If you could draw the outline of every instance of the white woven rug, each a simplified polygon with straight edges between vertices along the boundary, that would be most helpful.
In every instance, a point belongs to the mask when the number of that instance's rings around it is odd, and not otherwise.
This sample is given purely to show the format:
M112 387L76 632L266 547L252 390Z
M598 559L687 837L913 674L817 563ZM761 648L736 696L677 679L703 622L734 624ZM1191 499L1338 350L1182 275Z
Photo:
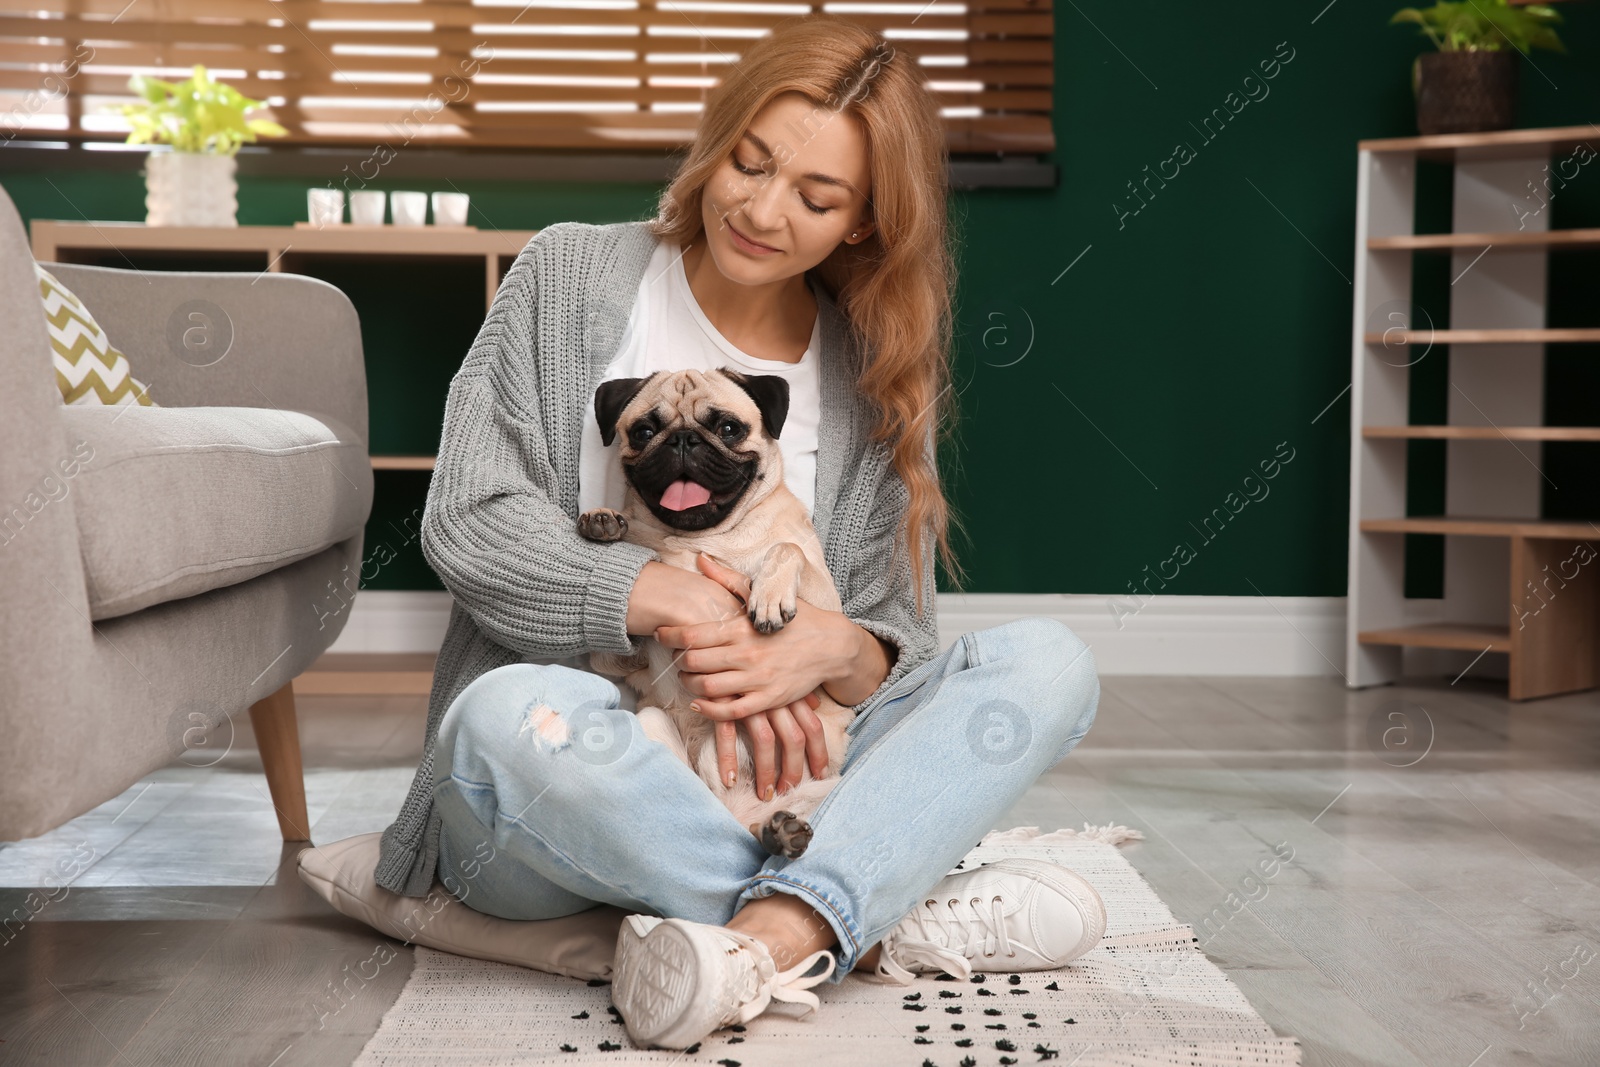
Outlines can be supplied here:
M922 976L913 987L878 984L851 975L842 984L815 987L823 1003L819 1012L799 1020L769 1010L741 1031L719 1030L692 1053L635 1050L612 1014L608 987L418 947L412 976L354 1067L518 1067L536 1064L714 1063L723 1067L828 1067L861 1063L873 1067L983 1067L1054 1060L1061 1067L1151 1065L1276 1067L1301 1064L1298 1042L1275 1034L1223 972L1204 956L1189 925L1181 925L1112 843L1143 836L1120 826L1042 834L1029 827L988 834L963 862L966 867L1009 856L1041 857L1063 864L1094 883L1108 907L1108 930L1100 946L1065 969L960 981Z

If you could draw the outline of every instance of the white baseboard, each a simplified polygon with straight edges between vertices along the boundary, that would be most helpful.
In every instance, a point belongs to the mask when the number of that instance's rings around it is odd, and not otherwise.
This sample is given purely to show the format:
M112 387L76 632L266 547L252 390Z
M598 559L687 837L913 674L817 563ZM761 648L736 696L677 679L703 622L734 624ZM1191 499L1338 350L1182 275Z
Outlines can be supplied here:
M1018 617L1035 615L1058 619L1089 645L1099 672L1105 675L1335 675L1343 671L1345 606L1344 597L1290 597L1265 599L1255 596L1146 596L1142 607L1129 597L1071 594L940 594L939 607L941 642L946 647L966 631L990 627Z
M1142 609L1131 598L1073 594L942 594L939 599L940 640L945 648L967 631L990 627L1018 617L1037 615L1058 619L1090 645L1100 673L1108 675L1336 675L1344 670L1345 601L1344 597L1160 596L1145 598ZM442 642L451 610L448 592L365 591L357 595L349 622L330 652L434 652Z
M434 653L440 648L448 626L451 607L450 593L440 591L392 591L364 590L356 594L348 623L327 652L334 653Z

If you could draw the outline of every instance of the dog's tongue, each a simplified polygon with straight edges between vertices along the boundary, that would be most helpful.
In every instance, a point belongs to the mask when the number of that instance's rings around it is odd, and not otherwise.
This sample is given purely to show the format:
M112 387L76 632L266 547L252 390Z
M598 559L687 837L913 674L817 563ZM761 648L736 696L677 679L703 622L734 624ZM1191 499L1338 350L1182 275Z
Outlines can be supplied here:
M679 479L671 484L662 495L660 506L669 510L680 511L707 503L711 495L709 489L689 479Z

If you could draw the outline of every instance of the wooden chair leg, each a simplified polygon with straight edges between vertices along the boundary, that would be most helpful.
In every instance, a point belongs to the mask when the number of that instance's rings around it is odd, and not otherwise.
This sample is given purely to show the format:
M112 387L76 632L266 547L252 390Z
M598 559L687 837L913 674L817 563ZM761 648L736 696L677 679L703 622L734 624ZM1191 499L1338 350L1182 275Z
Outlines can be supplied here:
M283 839L287 841L310 841L302 763L292 683L286 683L282 688L251 706L250 715Z

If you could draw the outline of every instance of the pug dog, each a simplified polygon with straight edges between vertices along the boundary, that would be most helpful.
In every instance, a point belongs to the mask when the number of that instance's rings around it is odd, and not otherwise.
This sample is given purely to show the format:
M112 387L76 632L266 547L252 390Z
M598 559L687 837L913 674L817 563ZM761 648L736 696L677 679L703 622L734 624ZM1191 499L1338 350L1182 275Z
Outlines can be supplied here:
M600 542L624 540L656 550L662 562L697 572L696 555L703 551L750 578L748 616L759 633L775 633L794 618L798 597L827 610L840 611L841 603L815 531L800 500L785 486L779 440L789 406L788 381L775 375L749 375L725 366L711 372L690 370L603 382L593 404L603 444L617 440L626 486L623 509L596 508L579 515L579 535ZM794 858L804 853L813 833L806 819L837 782L848 739L845 731L854 714L817 688L818 708L828 751L827 773L821 778L806 777L786 794L764 801L754 794L754 762L743 730L738 733L738 784L731 788L719 779L713 721L688 708L694 696L678 679L677 653L647 637L639 658L592 652L591 667L602 674L623 676L639 695L638 717L645 735L669 746L709 787L770 854Z

